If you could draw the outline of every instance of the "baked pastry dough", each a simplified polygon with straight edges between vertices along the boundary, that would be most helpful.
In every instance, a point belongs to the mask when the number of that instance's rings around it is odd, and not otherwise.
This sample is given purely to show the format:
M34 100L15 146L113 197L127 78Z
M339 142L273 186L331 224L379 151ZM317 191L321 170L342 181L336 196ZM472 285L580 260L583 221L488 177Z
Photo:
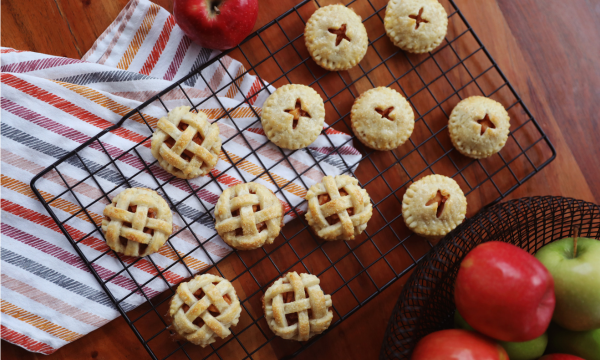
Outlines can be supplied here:
M189 179L208 174L216 164L221 150L221 140L219 136L219 129L217 124L210 124L207 120L207 116L204 112L192 113L189 106L181 106L170 111L168 115L158 120L157 129L153 134L151 144L152 155L157 159L161 167L171 174L183 179Z
M123 191L113 198L111 204L107 205L103 212L102 229L105 233L106 242L110 248L117 252L130 256L145 256L156 252L165 242L172 233L172 213L164 199L155 191L144 188L130 188Z
M371 148L378 150L391 150L396 148L408 140L414 128L414 113L407 100L398 92L390 88L382 87L378 87L367 91L355 100L354 104L351 111L351 122L354 133L360 141Z
M178 335L196 345L205 347L214 342L216 337L225 338L231 334L229 327L237 325L241 312L241 306L234 288L230 282L220 277L210 274L203 274L196 277L188 282L184 282L180 284L170 302L169 314L172 323L171 327Z
M404 195L402 205L402 214L406 225L414 232L433 241L438 240L458 226L465 218L467 207L467 202L463 192L454 179L441 175L429 175L415 182L409 187Z
M264 103L261 118L262 125L268 138L279 147L293 150L306 147L316 140L323 128L325 117L325 110L324 103L320 95L310 87L303 85L288 84L281 87L271 94Z
M300 341L305 341L313 336L321 333L329 327L333 317L331 296L324 294L320 286L320 278L310 274L298 274L294 272L289 272L283 277L277 280L267 290L263 298L263 306L266 321L274 334L283 338Z
M446 35L448 24L448 19L447 14L443 6L436 0L390 0L387 6L384 22L387 35L396 46L406 51L413 53L423 53L431 51L440 45Z
M251 182L236 185L223 191L215 207L216 230L223 240L230 246L239 250L248 250L271 244L279 234L283 224L283 208L281 203L272 191L260 184Z
M347 175L325 176L320 183L313 185L307 193L308 209L306 216L307 222L319 237L325 240L352 240L366 229L368 220L372 217L372 207L368 193L359 186L356 178Z
M343 5L332 5L322 7L315 11L306 24L304 35L306 46L314 61L323 68L330 71L337 71L348 70L360 62L366 53L368 45L368 38L366 29L358 15L352 10Z
M508 138L510 126L510 119L508 114L504 107L499 103L491 99L480 96L474 96L465 99L458 103L451 113L448 127L451 140L455 148L461 153L466 156L477 159L486 158L500 151L504 146Z

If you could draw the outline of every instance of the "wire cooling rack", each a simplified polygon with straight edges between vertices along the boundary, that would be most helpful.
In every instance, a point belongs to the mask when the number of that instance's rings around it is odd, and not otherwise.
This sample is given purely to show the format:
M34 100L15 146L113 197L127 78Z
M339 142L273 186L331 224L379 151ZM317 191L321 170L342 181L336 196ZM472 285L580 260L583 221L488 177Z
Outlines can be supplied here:
M260 298L270 284L288 271L310 272L320 277L324 292L332 294L334 317L330 329L338 325L415 266L431 247L429 243L411 234L401 219L401 199L406 188L414 181L426 175L437 173L453 177L467 195L470 216L486 205L501 199L552 161L557 154L551 143L466 20L453 0L441 0L449 16L448 33L444 42L432 53L417 55L408 54L394 47L385 34L383 22L387 0L355 0L345 4L361 15L369 36L369 47L365 57L358 66L346 72L326 72L314 63L306 50L302 33L306 22L317 6L327 5L325 1L305 0L260 29L235 48L213 59L150 99L128 114L116 125L103 131L36 176L31 183L32 189L101 285L152 358L244 359L292 357L321 338L316 337L305 343L282 340L271 333L263 316ZM315 238L295 207L290 210L297 218L286 225L274 244L259 250L230 253L206 270L229 279L238 291L243 309L240 323L232 329L233 335L206 348L173 341L164 316L175 287L166 280L164 273L176 264L183 264L191 276L193 272L185 262L187 254L178 255L178 260L162 270L149 258L157 273L151 280L140 281L118 254L114 254L124 269L105 280L96 271L95 262L104 255L91 259L82 251L80 242L93 234L103 236L98 223L94 232L74 239L66 228L66 220L61 220L53 210L52 203L66 196L77 197L72 190L85 181L96 181L94 176L110 165L124 177L120 186L129 187L131 178L124 175L117 162L103 146L102 137L134 116L144 118L141 112L146 106L159 103L168 112L162 97L171 91L182 91L189 101L182 84L193 75L208 83L201 71L215 65L222 67L230 80L221 88L209 88L210 96L200 104L190 103L193 108L213 98L223 107L223 115L215 121L229 118L233 109L226 109L215 95L227 88L238 85L245 74L255 75L264 83L277 87L289 83L300 83L313 87L325 100L327 124L334 129L351 134L349 111L355 98L368 89L379 86L393 87L410 101L416 116L415 130L408 143L393 151L374 152L353 139L336 147L324 131L332 146L330 154L338 154L341 146L354 144L362 155L355 175L371 196L375 210L366 232L353 242L323 242ZM511 132L506 145L500 153L484 160L467 159L452 148L446 126L450 111L461 99L473 95L483 95L497 100L506 107L511 118ZM89 175L73 185L65 182L66 191L50 199L43 197L35 183L52 170L65 180L58 166L71 161L81 162ZM122 301L129 296L115 295L107 285L120 273L131 278L137 287L132 293L142 294L148 302L127 313ZM89 146L100 147L110 159L108 165L95 169L87 168L79 154ZM151 299L143 287L152 281L165 281L168 291ZM248 71L231 75L222 61L227 54L242 63ZM184 230L197 221L214 222L211 208L207 208L190 185L191 193L203 207L203 215L186 224ZM273 180L271 171L279 162L288 161L288 156L282 151L282 159L276 164L268 168L257 158L263 168L256 178L267 176ZM140 159L139 146L150 139L152 128L144 119L149 131L146 140L124 152ZM145 171L156 180L156 190L171 200L150 169L153 164L145 163ZM258 94L271 91L264 85L243 99L250 106ZM313 167L325 173L320 163L326 158L307 153L314 161ZM90 217L86 205L77 199L80 208L76 214ZM234 165L246 159L233 159L225 152L234 171L239 171ZM202 243L196 236L198 246L212 259L205 247L210 238ZM356 164L348 164L340 157L347 173ZM278 186L278 193L308 169L283 186ZM172 211L177 212L179 203L171 203ZM237 128L238 134L246 141L242 132L246 129ZM216 182L219 176L211 176L211 182ZM108 194L103 191L102 199L108 199Z

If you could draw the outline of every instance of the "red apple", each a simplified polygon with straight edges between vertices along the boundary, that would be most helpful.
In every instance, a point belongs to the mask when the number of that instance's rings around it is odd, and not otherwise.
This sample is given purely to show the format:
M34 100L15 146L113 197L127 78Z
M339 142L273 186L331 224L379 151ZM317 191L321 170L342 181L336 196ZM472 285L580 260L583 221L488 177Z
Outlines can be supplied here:
M495 360L509 360L508 356L505 350L501 346L484 336L470 331L453 329L438 331L430 334L421 339L417 344L413 351L411 360L437 360L460 359Z
M212 49L225 50L236 46L251 33L258 16L258 0L175 0L173 7L174 16L177 23L187 36L203 47Z
M555 304L554 282L550 274L542 263L529 253L511 244L495 241L481 244L473 249L462 261L455 284L455 300L458 311L473 328L485 335L501 341L522 342L537 338L545 332L551 320Z
M566 354L552 354L541 357L537 360L586 360L577 356Z

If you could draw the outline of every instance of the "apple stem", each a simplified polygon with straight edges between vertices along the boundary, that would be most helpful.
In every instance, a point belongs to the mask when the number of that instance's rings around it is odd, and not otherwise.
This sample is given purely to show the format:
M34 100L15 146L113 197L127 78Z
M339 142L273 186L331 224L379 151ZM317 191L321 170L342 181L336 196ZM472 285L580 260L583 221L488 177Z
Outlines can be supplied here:
M220 9L216 6L214 6L214 10L217 15L220 15Z
M579 232L580 230L579 226L574 226L573 229L573 258L576 258L577 256L577 241L579 236Z

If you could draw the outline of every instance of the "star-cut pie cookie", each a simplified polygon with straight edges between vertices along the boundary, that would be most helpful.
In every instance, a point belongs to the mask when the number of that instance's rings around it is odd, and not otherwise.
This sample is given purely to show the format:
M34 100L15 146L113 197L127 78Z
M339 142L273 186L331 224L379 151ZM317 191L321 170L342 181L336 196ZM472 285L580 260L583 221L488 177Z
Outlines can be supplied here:
M358 15L352 10L343 5L331 5L320 8L314 12L306 24L304 35L306 46L314 61L323 68L330 71L337 71L348 70L360 62L366 53L368 45L368 38L366 29Z
M306 147L316 140L323 128L325 117L325 110L324 103L320 95L310 87L302 85L288 84L279 88L268 97L263 106L261 122L267 137L279 147L293 150Z
M216 337L225 338L231 334L230 327L237 325L241 312L241 306L235 290L230 282L220 277L209 274L203 274L196 277L188 282L184 282L180 284L170 302L169 315L171 319L171 328L182 338L196 345L205 347L214 342Z
M271 244L279 234L283 224L283 217L284 213L282 204L272 191L260 184L251 182L236 185L223 191L215 207L216 230L223 240L230 246L239 250L248 250Z
M398 92L390 88L383 87L379 87L367 91L357 98L351 110L351 122L354 133L360 141L371 148L378 150L391 150L396 148L408 140L414 128L414 113L407 100Z
M131 188L123 191L113 198L111 203L104 208L102 226L108 246L115 251L130 256L145 256L156 252L165 242L172 233L172 213L164 199L155 191L143 188Z
M451 141L456 149L464 155L472 158L479 159L488 157L500 151L504 146L508 138L510 127L510 119L508 114L504 107L499 103L491 99L480 96L473 96L463 100L456 105L451 114L448 127Z
M324 240L352 240L366 229L368 220L372 217L372 206L368 192L360 187L356 178L347 175L325 176L321 182L312 186L307 193L306 198L308 202L308 210L306 214L306 220L316 234Z
M219 129L217 124L210 124L207 120L207 115L200 111L196 113L190 112L190 106L180 106L169 112L167 116L160 119L157 125L157 129L153 134L151 144L152 155L157 159L161 167L171 174L183 179L189 179L208 174L216 164L221 150L221 140L219 136Z
M429 175L415 182L409 187L404 195L402 205L402 213L405 223L410 230L430 240L436 242L455 228L465 220L467 206L467 202L463 192L454 179L441 175Z
M329 326L333 317L331 295L325 295L320 286L320 278L310 274L298 274L294 272L290 272L274 282L267 290L263 298L263 307L266 321L274 334L285 339L300 341L305 341L312 337L325 331Z
M446 35L448 24L447 14L443 6L436 0L390 0L387 6L384 22L387 35L396 46L406 51L413 53L423 53L431 51L440 45Z

